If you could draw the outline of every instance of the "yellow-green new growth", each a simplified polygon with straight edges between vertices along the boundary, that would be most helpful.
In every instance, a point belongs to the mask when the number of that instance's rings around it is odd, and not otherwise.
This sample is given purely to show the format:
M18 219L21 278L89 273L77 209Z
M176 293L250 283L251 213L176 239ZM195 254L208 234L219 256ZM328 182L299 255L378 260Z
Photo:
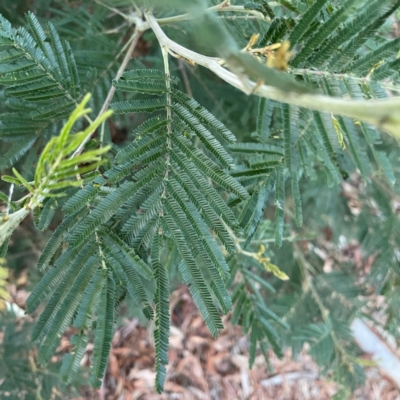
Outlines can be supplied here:
M111 146L107 146L92 150L76 156L72 155L82 142L95 131L99 125L103 123L113 112L110 110L102 114L83 131L71 135L71 130L73 126L78 119L87 115L93 110L84 107L89 100L91 95L87 94L71 115L62 130L59 136L53 138L48 142L39 159L35 174L35 191L38 196L49 197L56 195L48 193L52 190L61 189L72 186L82 186L83 180L79 178L81 174L89 172L95 169L105 161L101 159L101 155L107 152ZM77 176L79 179L72 179Z
M87 94L72 113L58 136L52 138L47 144L39 158L33 182L29 182L13 167L14 176L3 176L2 180L25 187L29 192L30 201L25 202L25 206L16 212L9 215L5 218L0 219L0 246L32 209L38 207L46 197L61 197L64 193L53 193L53 191L72 187L82 186L83 182L80 175L94 170L106 161L101 156L109 150L111 146L106 146L95 149L89 150L81 154L74 153L85 140L112 114L111 110L105 112L92 121L87 116L92 110L85 107L92 95ZM73 126L82 116L90 120L90 124L85 130L75 133L71 133Z

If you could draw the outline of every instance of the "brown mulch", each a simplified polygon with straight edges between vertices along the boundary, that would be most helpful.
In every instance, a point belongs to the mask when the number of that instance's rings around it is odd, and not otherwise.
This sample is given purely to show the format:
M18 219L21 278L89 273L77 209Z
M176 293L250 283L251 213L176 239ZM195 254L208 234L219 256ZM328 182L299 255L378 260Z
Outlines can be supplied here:
M78 400L90 399L99 400L226 400L244 399L259 400L330 400L337 391L336 384L320 374L316 365L304 350L296 360L292 360L288 350L282 360L270 353L270 371L262 355L258 355L251 371L248 367L248 340L239 327L230 325L228 317L223 320L225 328L217 338L212 337L203 322L186 288L181 287L172 294L171 303L171 313L172 321L169 356L170 362L168 366L164 393L160 395L154 391L154 353L152 335L152 328L141 327L137 320L126 321L125 325L116 331L113 341L109 364L103 386L99 391L88 390ZM354 400L400 400L400 391L380 374L377 368L368 368L366 385L355 393ZM83 362L88 364L91 352L90 346Z

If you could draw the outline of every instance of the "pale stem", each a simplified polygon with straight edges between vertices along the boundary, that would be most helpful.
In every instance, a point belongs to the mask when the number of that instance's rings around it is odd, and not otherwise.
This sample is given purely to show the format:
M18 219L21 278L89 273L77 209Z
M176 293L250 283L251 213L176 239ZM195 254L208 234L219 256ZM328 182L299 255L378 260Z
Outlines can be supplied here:
M115 80L117 80L121 77L125 70L131 58L132 53L137 44L137 43L142 33L139 24L136 28L134 33L130 40L130 44L123 60L119 68L115 77ZM109 91L100 111L98 117L102 115L106 111L107 111L114 95L116 90L116 88L112 85ZM74 153L73 153L72 157L75 157L81 154L83 150L85 145L91 138L94 132L93 132L85 138Z
M178 59L179 68L180 68L184 82L185 88L187 93L189 97L193 97L193 93L191 88L190 83L185 67L185 65L182 59Z
M126 15L116 8L110 7L109 5L105 4L99 0L95 0L96 3L106 8L114 13L119 15L123 17L124 18L126 18Z
M164 68L166 79L166 90L167 88L166 97L166 111L168 123L167 128L167 136L166 134L167 142L167 146L169 150L172 145L171 139L172 129L172 106L171 87L170 72L169 65L169 61L168 56L169 58L168 48L161 46L164 64ZM170 155L168 151L166 158L167 168L164 176L164 180L168 180L169 171ZM166 188L164 184L163 194L162 192L162 197L166 197ZM162 215L164 211L160 210L160 215Z
M6 216L4 217L8 218L9 212L11 205L12 197L14 188L14 184L11 184L9 192L8 201L7 205Z
M125 56L119 68L115 77L115 80L117 80L121 77L125 70L131 58L133 50L134 50L140 37L143 31L137 26L131 40L130 46L129 46ZM98 115L98 117L100 116L108 109L116 90L116 89L113 85L110 89L108 94Z
M170 74L168 56L169 56L168 51L168 49L164 46L161 47L164 63L164 67L166 79L166 90L167 88L166 97L166 104L167 102L166 108L167 118L169 122L168 123L167 130L168 128L168 133L171 134L172 130L172 108L171 87Z
M188 59L209 69L226 82L247 94L254 93L260 96L281 102L319 111L342 115L375 125L377 127L385 130L394 136L400 137L400 133L398 127L400 124L400 98L394 98L382 100L352 100L330 97L325 95L305 93L290 92L286 92L274 87L265 85L260 85L252 81L244 82L235 74L229 71L220 65L220 59L202 55L186 48L168 38L159 25L154 16L150 14L145 15L147 21L154 32L161 46L166 47L170 50L170 54Z

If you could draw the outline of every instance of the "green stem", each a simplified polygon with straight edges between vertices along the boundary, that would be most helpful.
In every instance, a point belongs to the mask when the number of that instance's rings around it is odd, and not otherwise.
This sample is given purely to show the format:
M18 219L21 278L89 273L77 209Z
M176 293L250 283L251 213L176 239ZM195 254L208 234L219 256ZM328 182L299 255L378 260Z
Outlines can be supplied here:
M332 322L329 316L330 312L325 306L314 284L313 279L309 271L311 270L315 270L308 262L305 258L303 253L296 246L295 248L294 255L297 260L302 273L306 281L306 289L309 289L320 311L323 320L327 325L331 326ZM353 359L347 352L340 342L340 341L335 332L330 328L329 332L335 347L335 351L341 355L343 360L350 361Z
M282 241L293 242L307 240L312 240L316 238L316 237L315 233L314 235L304 236L293 235L285 237L282 238ZM268 238L270 239L266 239L252 240L251 243L252 244L256 245L268 243L274 243L276 239L272 238ZM235 238L239 242L244 242L248 239Z
M263 20L267 22L271 22L270 18L264 16L261 12L254 10L247 9L243 6L234 6L230 5L230 1L225 0L221 3L215 6L206 9L207 12L223 12L244 13L252 16L256 19ZM196 14L185 13L187 14L183 14L171 17L157 19L158 25L165 25L196 18ZM273 1L273 4L269 3L270 6L275 6L279 4Z
M168 123L167 126L167 136L166 134L167 142L167 147L169 151L172 147L172 142L171 138L172 132L172 106L171 85L171 81L169 65L169 53L167 47L161 46L164 64L164 68L166 80L166 111ZM169 174L170 158L170 153L168 150L166 157L166 170L164 176L163 182L164 188L161 197L164 198L166 197L166 188L165 183L168 179ZM163 216L163 209L162 207L158 215Z

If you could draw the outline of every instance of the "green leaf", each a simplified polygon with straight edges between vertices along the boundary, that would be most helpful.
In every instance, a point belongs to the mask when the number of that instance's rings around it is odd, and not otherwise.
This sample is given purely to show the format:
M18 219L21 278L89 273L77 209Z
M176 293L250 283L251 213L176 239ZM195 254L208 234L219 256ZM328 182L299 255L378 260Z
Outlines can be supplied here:
M101 236L104 241L104 243L109 249L111 253L120 263L128 275L131 269L135 270L139 274L148 280L153 279L153 273L150 268L127 244L111 231L103 232L102 230Z
M89 329L96 313L96 309L100 299L100 295L105 281L101 270L97 269L95 272L93 277L85 292L84 296L77 310L73 325L73 326L82 330Z
M62 333L68 328L81 301L92 277L94 272L94 268L98 262L98 258L96 256L92 256L84 266L70 287L68 294L64 297L62 305L54 316L50 323L45 337L39 349L38 356L38 362L43 365L49 361L57 346ZM61 289L64 285L60 284L57 291Z
M276 175L275 173L271 173L266 180L258 183L250 198L246 202L244 205L240 215L239 220L242 226L247 237L246 244L250 241L255 232L262 217L268 201L271 194L275 185Z
M279 336L275 329L269 321L263 317L260 316L258 319L259 321L259 326L262 331L266 336L268 340L271 345L273 350L278 357L279 358L283 358L283 354L282 349L280 342Z
M49 294L53 290L57 287L57 292L52 297L44 312L41 315L36 325L32 334L32 340L36 340L40 336L44 336L48 328L47 323L51 322L52 315L56 312L61 305L60 300L65 297L69 287L83 267L94 253L95 249L92 243L88 243L84 247L66 251L56 262L56 267L49 269L44 277L31 293L26 302L28 312L32 313Z
M179 166L181 170L185 172L194 185L201 189L204 195L214 210L223 220L228 226L236 232L239 233L239 223L235 215L231 209L216 190L209 183L206 177L182 154L182 155L171 152L171 159Z
M23 176L14 168L12 168L12 170L14 174L22 185L25 186L30 193L33 193L34 191L33 187L29 184ZM4 181L4 176L3 179Z
M223 327L221 319L218 310L214 304L208 287L187 243L184 235L172 217L167 213L162 221L164 229L168 231L174 239L177 244L179 252L181 255L183 260L179 265L179 269L186 284L187 284L195 302L205 322L213 336L217 336L219 332Z
M166 77L164 72L160 70L156 69L151 69L147 68L145 69L138 69L126 71L123 73L120 79L122 81L133 82L137 81L141 82L152 81L159 81L165 84ZM177 84L179 80L175 77L171 77L171 82Z
M103 270L102 273L102 278L105 282L101 293L100 300L97 311L96 329L95 333L93 354L92 359L92 363L90 373L90 383L95 388L99 388L107 366L113 333L114 319L114 301L115 285L110 271Z
M276 103L272 100L264 98L265 97L260 97L259 101L257 119L256 133L262 142L265 142L269 138L270 134L270 126L274 109ZM231 150L235 148L231 145L230 148Z
M31 138L30 140L22 141L15 142L0 158L0 169L2 170L12 166L23 157L34 144L36 140Z
M200 215L190 202L184 201L185 195L183 190L174 180L170 180L167 184L167 192L172 198L167 197L170 210L183 229L185 230L188 241L192 242L192 248L196 243L196 248L204 263L212 279L211 288L218 299L225 313L229 311L231 307L231 300L225 285L224 280L229 277L229 268L223 256L208 230ZM184 224L187 220L190 224ZM181 219L185 215L185 220Z
M116 102L110 105L111 109L117 114L133 113L138 112L152 112L166 108L166 103L165 99L152 99L150 100L136 100Z
M192 115L190 111L178 103L173 105L173 110L178 117L189 127L191 131L197 135L207 150L220 162L222 166L229 169L234 166L234 162L232 158L229 154L221 144L201 123L196 117Z
M145 316L149 320L153 318L153 312L149 304L148 294L147 294L143 284L139 276L134 269L128 267L126 263L122 258L117 255L112 253L108 248L104 248L104 252L106 256L106 261L107 265L111 267L119 278L126 286L129 294L136 304L143 307L142 310Z
M323 8L327 2L327 0L316 0L312 5L312 6L308 8L306 12L304 12L299 21L291 32L288 39L290 43L294 46L295 44L299 43L308 30L310 26L315 19Z
M62 379L65 383L70 383L74 378L78 371L80 367L80 363L85 353L86 348L88 341L88 337L83 333L79 333L81 334L71 336L70 343L73 347L70 353L64 355L61 367L60 372Z
M222 171L219 167L193 146L188 139L174 135L172 138L173 142L197 168L212 179L217 184L241 198L244 199L248 198L248 193L236 180L226 173Z
M101 200L97 207L94 208L91 213L82 219L68 236L66 241L75 247L84 242L91 236L92 232L102 224L108 221L125 202L135 193L135 189L138 190L137 185L131 182L125 182L117 189Z
M130 80L126 80L120 79L117 81L113 80L113 86L120 90L125 91L129 91L142 93L157 94L161 95L167 91L165 83L155 82L141 82Z
M195 100L191 98L182 92L177 90L173 89L171 93L176 101L177 101L185 108L196 118L203 124L216 131L223 138L229 143L234 143L236 140L236 138L230 130L212 114L208 110L203 107Z
M170 325L169 302L169 283L168 274L160 259L162 250L162 245L163 239L161 235L155 235L153 241L151 253L152 267L154 271L154 275L156 280L156 290L154 298L156 306L155 315L155 327L154 331L155 353L156 385L156 389L158 393L162 392L164 388L166 369L165 367L168 363L168 356Z
M361 0L344 0L343 4L336 11L325 23L321 25L318 29L306 42L303 47L298 54L294 58L291 63L295 67L299 67L297 66L303 65L306 60L318 46L336 30L342 23L346 21L349 16L353 13L359 4Z
M285 153L283 147L274 144L254 143L239 143L235 144L229 145L229 149L233 152L237 152L245 154L250 154L259 153L282 155Z
M86 209L84 209L72 215L67 215L57 228L47 243L42 252L37 263L37 267L42 270L48 267L50 263L52 258L56 252L60 247L64 238L67 233L79 220L84 215L89 211Z

